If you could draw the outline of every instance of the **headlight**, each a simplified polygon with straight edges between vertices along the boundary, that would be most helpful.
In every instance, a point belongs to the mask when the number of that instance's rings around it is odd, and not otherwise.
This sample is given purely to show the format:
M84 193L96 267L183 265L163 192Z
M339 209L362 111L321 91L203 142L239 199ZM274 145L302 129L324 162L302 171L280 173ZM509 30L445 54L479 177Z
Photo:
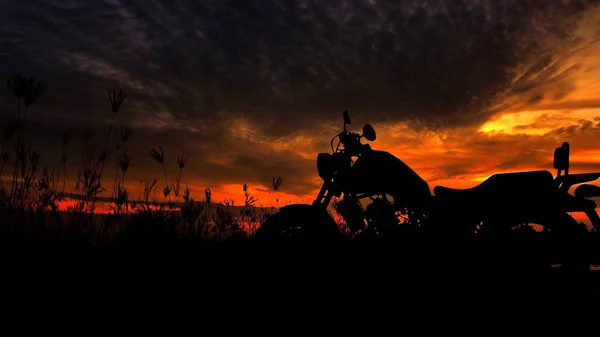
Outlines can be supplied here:
M332 155L328 153L319 153L317 157L317 167L319 176L324 180L330 180L333 176L335 172L335 168L334 159Z

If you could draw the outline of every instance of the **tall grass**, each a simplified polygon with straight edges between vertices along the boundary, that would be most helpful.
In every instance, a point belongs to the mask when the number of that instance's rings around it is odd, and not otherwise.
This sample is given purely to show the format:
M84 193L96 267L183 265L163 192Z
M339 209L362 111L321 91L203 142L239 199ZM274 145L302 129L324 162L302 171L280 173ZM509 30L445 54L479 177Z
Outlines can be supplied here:
M25 135L27 116L35 102L42 96L44 84L31 77L13 75L7 79L7 86L17 101L16 116L8 122L0 139L0 230L5 238L33 238L66 240L78 243L97 244L168 238L180 240L224 240L251 236L256 229L277 207L255 207L258 200L252 196L248 185L244 184L245 203L238 208L230 198L216 204L216 209L212 210L211 189L206 187L203 200L198 201L193 198L188 185L181 181L190 156L183 152L176 153L178 171L175 179L169 179L165 164L168 156L160 145L147 151L147 155L160 165L164 187L160 188L157 179L145 181L144 191L140 197L134 200L126 187L127 173L131 163L128 146L134 130L129 126L121 125L119 139L115 144L111 143L111 135L118 121L116 117L125 105L127 95L122 90L108 89L108 98L110 109L110 120L101 149L95 148L96 138L88 129L83 135L73 191L67 188L69 180L67 147L73 138L71 133L63 133L57 143L60 148L60 158L55 158L57 167L41 166L41 154L36 151ZM114 162L114 175L111 190L107 191L105 180L106 168ZM108 213L99 214L97 207L100 200L108 204ZM12 178L9 185L3 178L2 173L9 169L12 163ZM278 190L282 180L273 178L273 194ZM59 206L69 200L72 204L62 211ZM107 198L102 196L105 192L111 195Z

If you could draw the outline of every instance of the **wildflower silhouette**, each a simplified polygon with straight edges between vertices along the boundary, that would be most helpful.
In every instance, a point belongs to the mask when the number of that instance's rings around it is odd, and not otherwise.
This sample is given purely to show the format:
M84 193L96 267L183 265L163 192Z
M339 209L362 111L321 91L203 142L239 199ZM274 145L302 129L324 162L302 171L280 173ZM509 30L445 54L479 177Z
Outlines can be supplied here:
M274 209L275 208L272 203L272 196L274 196L278 190L282 183L282 178L280 177L272 177L272 191L269 192L269 202L271 209ZM276 198L276 204L278 204L278 198Z
M170 194L171 190L169 186L166 169L164 165L164 162L165 158L163 150L161 146L158 146L158 150L154 148L148 151L147 155L152 158L160 164L162 169L165 181L165 186L163 189L163 194L166 199L167 197L170 203Z
M177 178L174 184L173 185L173 190L178 202L179 202L180 194L180 190L182 175L183 170L189 158L187 154L183 152L179 153L177 153L177 162L179 170Z
M31 166L34 162L25 160L31 153L31 146L26 146L23 140L23 136L29 107L41 96L44 86L42 82L36 80L32 77L27 77L20 75L13 75L7 78L7 85L9 89L17 99L17 117L16 124L17 140L13 147L16 153L12 179L9 204L13 207L19 207L18 203L26 202L23 200L29 193L26 186L35 174L36 167ZM25 105L23 117L21 113L21 99ZM14 127L9 124L9 128ZM3 155L7 153L3 151Z
M124 174L123 167L125 167L125 171L129 167L130 159L127 152L127 143L133 132L132 128L128 126L121 126L120 131L120 143L116 146L118 153L116 159L115 173L114 177L113 190L113 197L117 198L119 193L124 189Z
M27 107L33 104L41 95L44 89L44 86L42 82L37 82L36 84L34 79L30 77L27 81L26 89L25 93L24 100L26 107ZM26 109L24 119L26 119L26 115L27 111Z
M205 200L207 204L210 204L211 202L211 198L212 194L211 193L211 189L209 188L205 188Z
M247 184L243 184L243 189L245 197L245 206L250 207L255 205L258 200L259 199L256 199L252 196L250 194L249 188Z
M104 168L106 160L108 156L112 151L110 148L109 144L116 115L124 101L127 95L121 90L117 91L116 89L108 89L108 96L111 109L112 113L108 131L106 136L106 140L100 156L98 173L97 176L98 184L101 185L101 181ZM92 201L92 210L94 209L96 200L97 194L94 194Z
M124 143L127 142L131 135L133 131L134 130L130 127L126 126L127 127L121 127L121 131L120 133L121 137L121 141Z
M280 177L277 178L273 177L272 186L274 191L277 191L281 185L282 181L282 178Z
M11 77L7 78L7 84L10 91L14 94L16 98L20 100L22 98L26 95L26 88L27 82L26 78L20 75L12 75Z

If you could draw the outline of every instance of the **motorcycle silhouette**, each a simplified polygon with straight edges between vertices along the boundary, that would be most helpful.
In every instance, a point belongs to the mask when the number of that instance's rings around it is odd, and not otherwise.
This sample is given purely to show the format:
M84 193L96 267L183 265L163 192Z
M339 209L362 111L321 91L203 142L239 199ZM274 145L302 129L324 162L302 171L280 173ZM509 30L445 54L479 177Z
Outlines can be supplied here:
M584 212L596 230L600 232L600 219L595 209L597 204L589 198L600 197L600 187L589 184L579 185L571 195L568 190L574 186L600 178L600 173L569 174L569 143L564 143L554 152L554 168L558 170L557 176L546 170L494 174L478 185L467 189L457 189L436 185L432 194L428 183L400 159L388 152L372 149L370 145L361 143L362 138L372 142L376 140L376 132L370 124L365 124L361 134L348 131L347 127L351 122L348 111L343 111L343 131L330 140L332 153L318 153L317 158L317 170L324 183L312 204L292 204L283 207L260 226L255 235L256 240L277 240L287 238L319 240L334 240L343 237L340 228L327 210L334 198L342 198L334 205L353 236L370 235L380 236L396 232L399 228L412 229L435 236L463 238L473 236L498 238L506 236L533 223L540 225L554 236L569 240L582 238L588 231L584 225L577 222L569 213L574 212Z

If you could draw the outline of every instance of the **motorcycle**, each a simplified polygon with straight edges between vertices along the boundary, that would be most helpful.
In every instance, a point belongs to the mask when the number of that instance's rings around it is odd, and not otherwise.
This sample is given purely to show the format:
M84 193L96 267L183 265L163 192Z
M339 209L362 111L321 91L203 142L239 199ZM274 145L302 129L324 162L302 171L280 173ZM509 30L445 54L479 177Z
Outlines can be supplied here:
M564 143L554 152L554 168L558 170L557 176L546 170L494 174L478 185L467 189L455 189L438 185L431 191L428 183L400 159L388 152L372 149L370 145L361 143L362 139L372 142L376 140L376 132L372 125L364 124L361 134L348 131L347 127L351 122L348 111L343 111L343 130L330 140L332 153L318 153L317 158L317 172L324 183L312 204L293 204L285 206L271 216L260 226L255 235L256 240L276 240L286 238L321 240L334 240L342 238L342 231L328 211L334 197L338 200L333 207L342 218L352 236L384 236L389 233L397 233L399 228L408 229L434 236L462 238L473 236L499 238L536 223L557 237L576 239L588 232L584 225L579 223L568 213L581 212L586 214L596 231L600 231L600 219L595 209L597 205L591 198L600 197L600 187L589 184L580 185L570 194L571 187L600 178L600 173L569 174L569 143ZM448 223L449 215L453 216L452 223Z

